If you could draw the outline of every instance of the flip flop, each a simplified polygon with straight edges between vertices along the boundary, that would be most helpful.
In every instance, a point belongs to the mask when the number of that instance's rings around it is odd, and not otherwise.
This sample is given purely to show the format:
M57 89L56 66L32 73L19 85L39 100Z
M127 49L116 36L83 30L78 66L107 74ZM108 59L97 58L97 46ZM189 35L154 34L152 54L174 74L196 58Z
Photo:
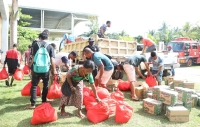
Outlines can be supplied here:
M78 117L82 119L86 118L87 117L83 114L85 116L81 116L80 114L77 114Z
M34 110L35 108L35 106L28 106L24 108L27 110Z
M5 82L6 86L9 86L9 83L7 79Z
M132 98L133 101L141 101L137 98Z
M64 113L60 113L61 116L68 118L70 117L69 113L65 112Z

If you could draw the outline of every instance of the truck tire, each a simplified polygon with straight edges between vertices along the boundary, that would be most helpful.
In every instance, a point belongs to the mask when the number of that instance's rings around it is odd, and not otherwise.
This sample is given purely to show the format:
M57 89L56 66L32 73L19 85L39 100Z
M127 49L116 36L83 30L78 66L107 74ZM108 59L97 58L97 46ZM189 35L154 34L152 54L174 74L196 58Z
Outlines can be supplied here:
M186 64L187 67L189 67L193 65L193 61L190 57L190 60L189 58Z

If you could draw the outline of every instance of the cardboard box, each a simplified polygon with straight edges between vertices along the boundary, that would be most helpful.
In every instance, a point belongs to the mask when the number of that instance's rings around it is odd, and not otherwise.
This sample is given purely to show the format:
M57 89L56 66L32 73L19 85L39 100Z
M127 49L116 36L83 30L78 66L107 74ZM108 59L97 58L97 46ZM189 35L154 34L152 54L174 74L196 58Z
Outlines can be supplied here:
M153 93L147 93L147 98L151 98L152 100L153 96Z
M144 112L146 112L150 114L159 115L161 113L162 109L162 103L163 102L159 101L149 98L145 98L147 99L143 99L143 108Z
M189 82L185 81L183 87L185 88L194 89L194 87L195 83L193 82Z
M154 99L158 100L159 98L159 94L161 89L170 89L170 87L165 85L161 85L159 86L155 86L152 88L153 98Z
M117 86L118 84L118 80L116 80L110 79L106 85L108 88L108 90L113 92Z
M171 89L174 89L176 87L183 87L184 85L184 81L182 80L173 80L173 82L169 83Z
M175 77L168 76L166 77L164 77L165 85L169 85L170 82L173 82L174 78Z
M164 104L168 105L173 106L177 103L178 99L178 93L175 91L161 89L160 91L159 98L158 100L163 102Z
M140 87L135 87L135 91L136 95L139 99L143 99L143 87L142 86Z
M192 100L192 95L193 91L191 89L179 87L175 87L175 91L179 92L178 93L178 100L179 100L186 103L187 102L191 102Z
M183 106L183 102L179 100L178 100L174 106Z
M192 108L192 101L188 102L183 102L183 105L186 109L187 108L190 112Z
M178 106L170 107L172 106L167 106L166 109L166 115L169 120L169 121L174 122L188 122L189 120L189 116L190 112L184 107L182 106Z
M198 96L196 94L192 94L192 107L196 107L198 102Z
M147 94L150 93L152 93L152 88L149 88L146 90L145 91L143 86L143 91L144 89L143 94L143 98L147 98Z
M195 94L199 97L200 97L200 93L198 92Z

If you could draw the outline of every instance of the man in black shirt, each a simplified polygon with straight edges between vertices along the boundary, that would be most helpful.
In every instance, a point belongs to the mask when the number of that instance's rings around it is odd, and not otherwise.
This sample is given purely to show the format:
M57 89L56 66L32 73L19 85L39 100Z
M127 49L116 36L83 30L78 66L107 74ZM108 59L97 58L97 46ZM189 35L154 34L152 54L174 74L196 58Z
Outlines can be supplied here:
M86 46L85 46L83 50L86 48L89 48L90 49L94 52L99 52L99 47L96 45L94 45L94 42L93 38L89 38L88 43L90 44ZM96 65L95 70L94 69L92 73L93 75L94 80L96 76L98 71L98 67ZM85 58L88 60L90 60L90 58ZM84 55L83 53L83 57L84 59Z
M41 78L43 81L43 85L42 98L42 102L46 102L47 101L46 97L48 92L49 73L50 72L44 73L35 73L33 69L33 63L34 57L39 48L38 43L41 43L39 44L44 45L48 43L44 41L48 38L48 34L43 32L44 33L39 34L39 40L40 38L39 42L33 44L32 47L32 55L33 55L31 68L32 72L32 84L30 92L31 96L30 101L31 101L31 105L25 108L30 109L34 109L35 107L36 100L37 86ZM50 45L49 44L46 48L48 53L49 53L49 55L51 62L51 66L52 64L54 74L56 74L56 71L54 61L55 56L53 47Z

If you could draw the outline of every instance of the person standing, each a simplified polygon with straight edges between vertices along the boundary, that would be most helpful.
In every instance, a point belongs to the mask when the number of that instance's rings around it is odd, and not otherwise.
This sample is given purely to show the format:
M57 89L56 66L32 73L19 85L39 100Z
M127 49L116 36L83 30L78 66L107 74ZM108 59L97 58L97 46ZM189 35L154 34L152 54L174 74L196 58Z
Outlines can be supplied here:
M31 96L30 100L31 104L31 105L26 107L26 109L33 109L35 108L36 100L37 86L41 78L43 81L42 99L42 102L46 102L47 100L46 96L47 96L48 91L49 73L50 65L51 63L53 70L55 76L56 72L54 60L55 56L54 54L54 50L53 47L46 42L44 41L48 39L48 34L44 33L40 33L39 36L40 41L33 44L33 54L33 60L31 65L32 73L32 84L30 92ZM42 67L40 66L36 66L39 65L46 65ZM45 58L39 60L38 58Z
M147 38L140 37L139 40L140 41L142 42L144 46L142 52L143 55L145 52L152 52L156 50L156 46L155 42Z
M172 47L171 46L167 46L168 52L172 53L173 51ZM171 67L172 76L175 76L175 71L173 65Z
M54 54L56 55L57 51L56 50L57 48L55 44L53 43L51 43L51 47L52 46L54 50Z
M25 65L28 65L30 68L30 60L31 48L31 44L30 46L29 44L28 49L29 50L25 51Z
M85 48L84 50L84 54L87 58L91 58L98 67L99 70L97 76L95 78L95 84L97 88L100 84L103 88L107 88L108 89L106 85L107 83L111 77L113 73L114 67L111 61L108 57L103 54L99 52L94 52L90 49L89 48Z
M135 85L136 79L135 70L136 72L136 73L142 77L144 79L145 79L147 78L143 75L142 74L139 70L138 68L142 61L144 63L148 72L148 75L152 75L150 71L149 66L146 59L144 55L134 55L130 57L125 60L124 63L123 68L128 77L128 79L130 82L131 94L132 100L136 101L140 101L139 100L135 93Z
M153 76L155 76L159 86L160 85L161 85L162 80L163 70L164 69L163 66L164 68L163 61L159 56L156 56L158 55L154 52L151 52L151 56L149 58L148 62L153 64L152 73Z
M93 38L89 38L88 41L89 45L85 46L83 50L84 51L84 49L88 48L92 50L94 52L99 52L100 51L98 46L96 45L94 45L94 41ZM98 67L96 65L95 68L92 73L94 80L96 76L98 71ZM89 60L91 59L86 57L87 60ZM84 52L83 54L83 57L85 60L84 56Z
M17 68L19 69L21 60L21 57L19 51L16 49L18 48L17 44L13 44L13 49L8 50L6 53L6 57L4 63L3 68L5 68L6 63L8 67L8 74L9 72L8 80L5 81L6 86L12 86L14 79L14 77L13 76ZM9 76L11 76L11 82L9 85Z
M107 27L110 27L111 25L111 21L107 21L106 24L103 24L98 31L98 37L101 38L105 38L105 33L107 29Z

